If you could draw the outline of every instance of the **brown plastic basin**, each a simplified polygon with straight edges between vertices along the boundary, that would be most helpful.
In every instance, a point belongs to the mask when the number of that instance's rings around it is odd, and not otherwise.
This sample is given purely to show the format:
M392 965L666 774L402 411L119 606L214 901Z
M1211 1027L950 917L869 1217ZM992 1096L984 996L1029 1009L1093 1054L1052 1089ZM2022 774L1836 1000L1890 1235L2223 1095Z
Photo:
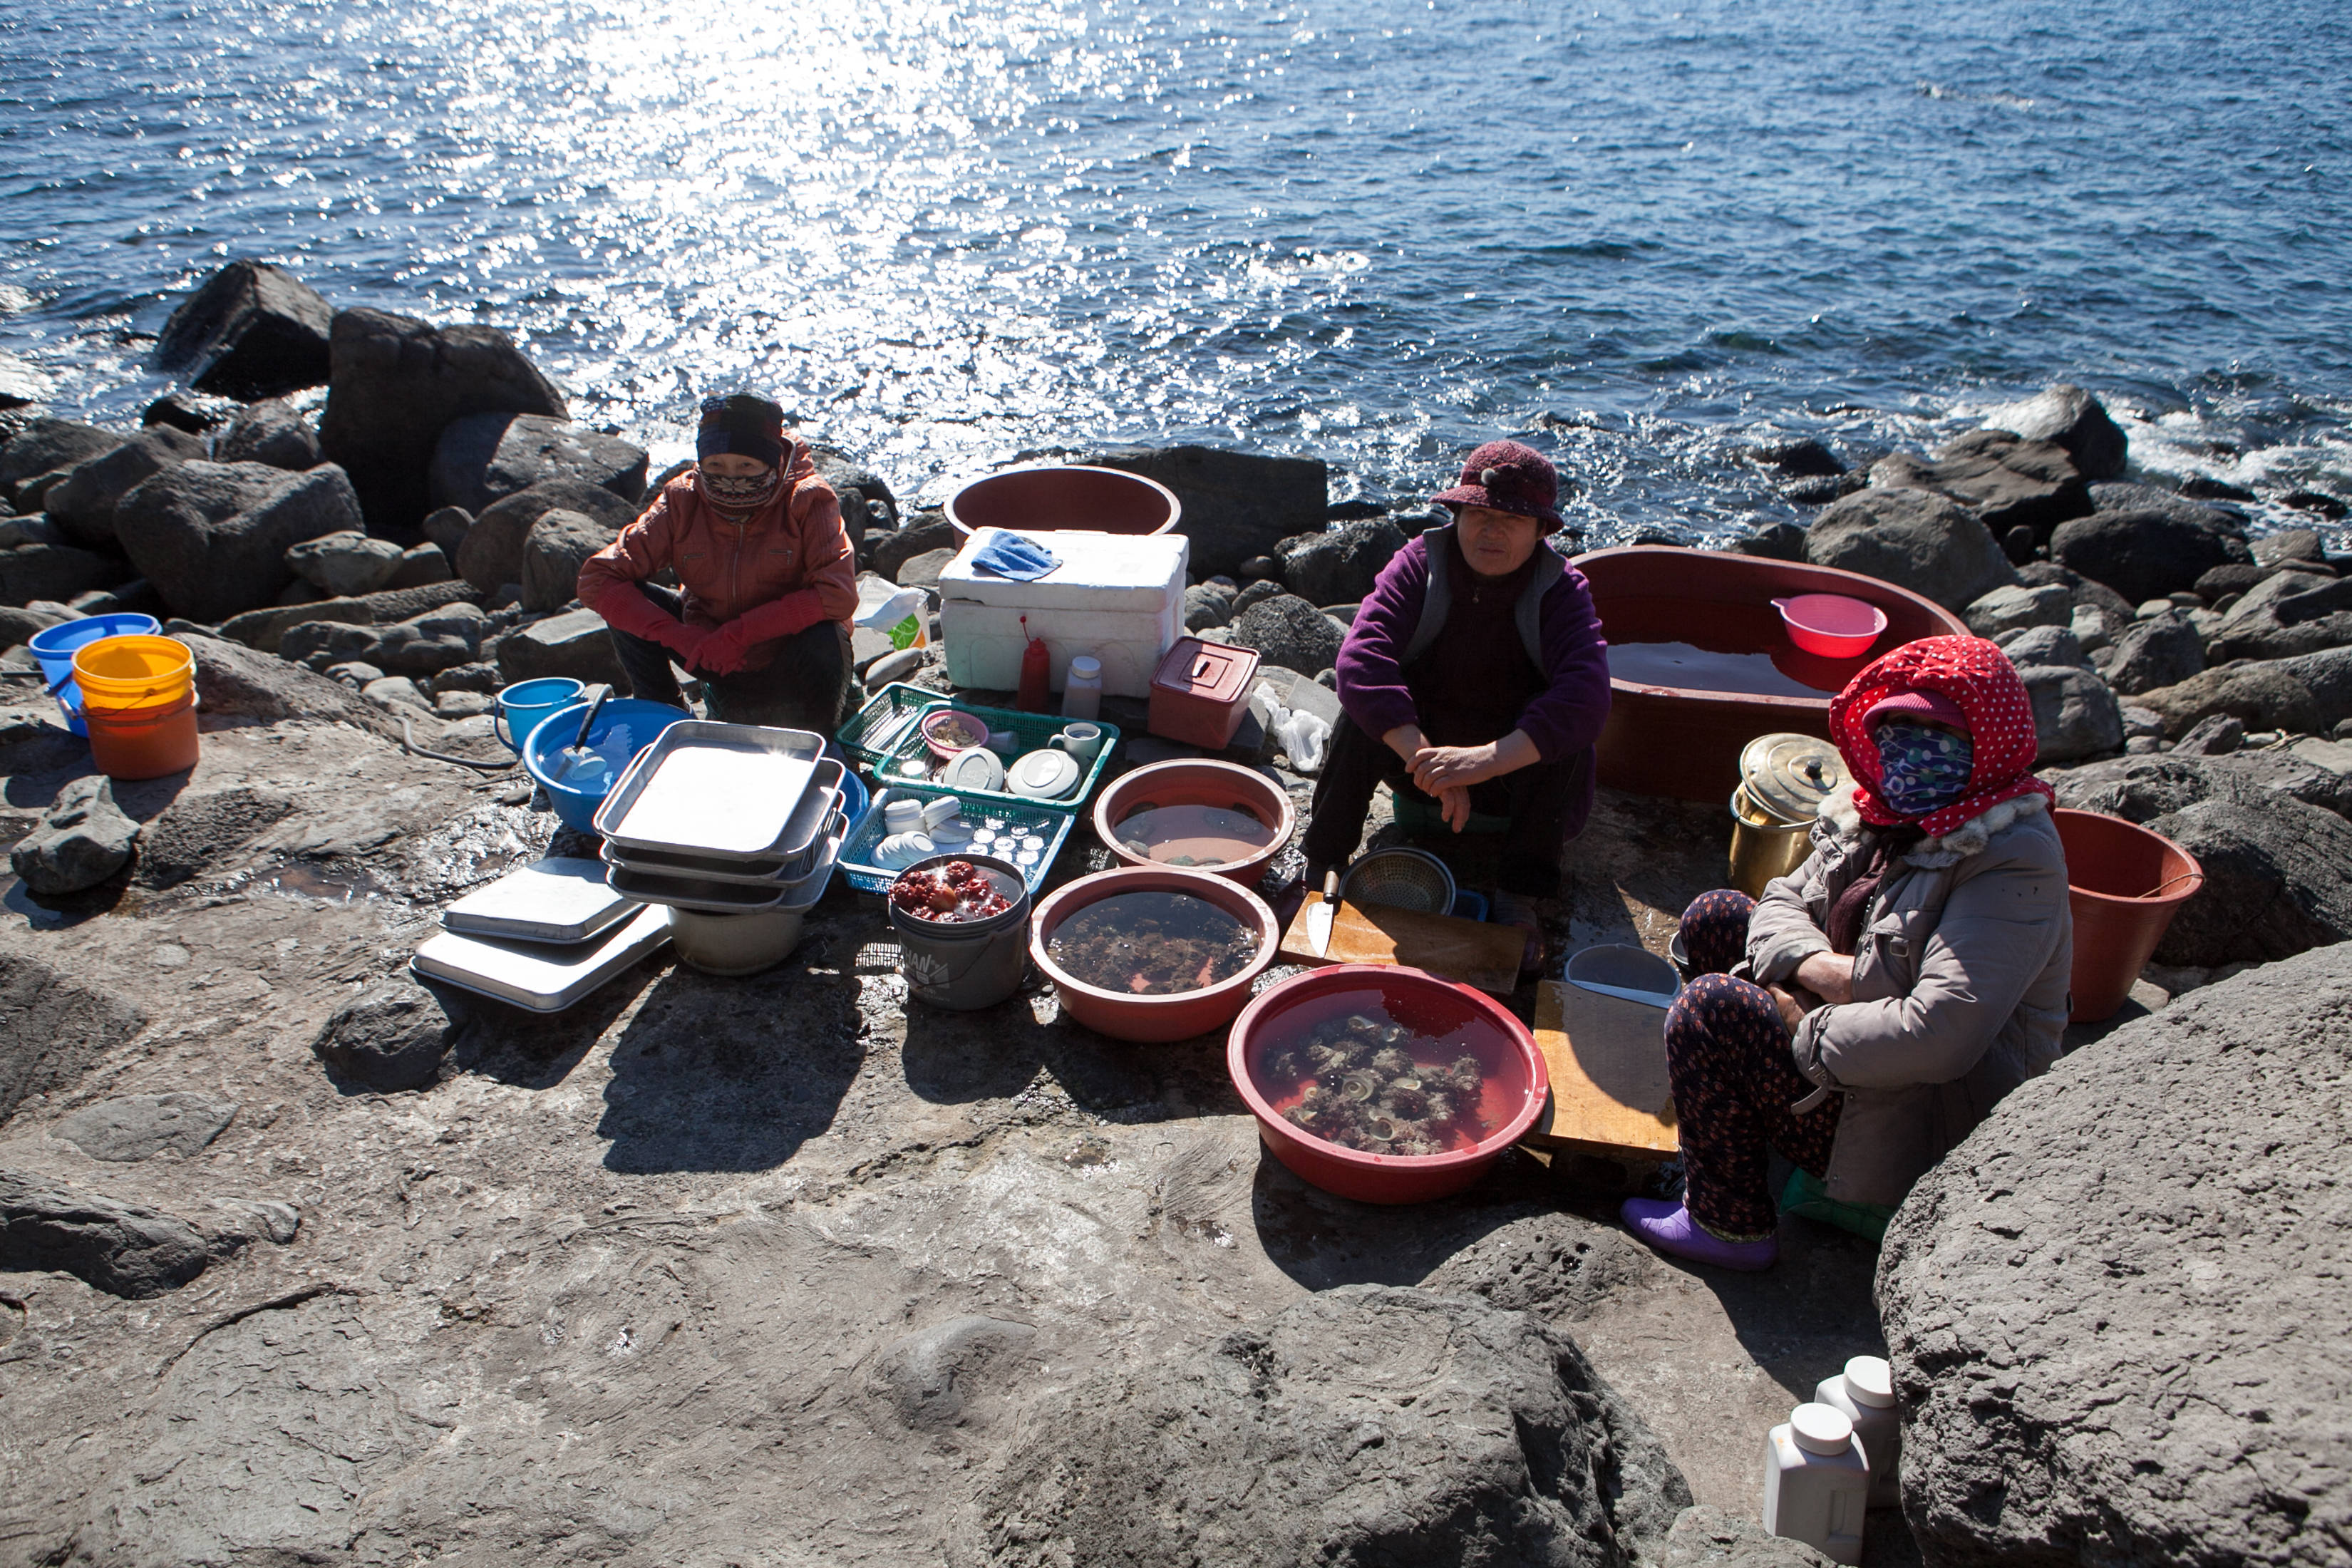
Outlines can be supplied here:
M1161 864L1126 849L1115 836L1115 826L1146 801L1161 806L1195 805L1240 809L1274 826L1274 838L1261 853L1246 860L1213 868L1193 868L1245 884L1255 884L1288 842L1296 825L1296 814L1286 793L1264 775L1237 764L1204 759L1180 759L1136 769L1120 777L1098 796L1092 818L1097 836L1118 861L1130 867L1153 868Z
M1919 637L1969 633L1964 622L1928 599L1881 580L1845 571L1714 552L1651 545L1592 552L1573 562L1588 581L1604 633L1612 644L1680 641L1721 653L1788 654L1779 662L1829 680L1856 672L1872 659ZM1811 698L1612 680L1612 708L1599 742L1598 783L1632 793L1719 803L1738 784L1738 760L1743 746L1760 733L1791 731L1828 738L1829 689ZM1885 612L1889 626L1868 654L1844 667L1791 648L1773 598L1810 593L1838 594L1864 601Z
M1276 955L1282 931L1271 909L1245 888L1210 873L1174 868L1123 868L1082 878L1057 889L1036 907L1032 924L1029 956L1055 984L1062 1007L1081 1024L1112 1037L1145 1044L1186 1039L1229 1024L1250 1001L1253 984ZM1258 955L1241 973L1202 990L1159 995L1142 995L1110 991L1080 981L1055 964L1047 954L1048 941L1060 922L1097 900L1118 895L1151 891L1184 892L1205 900L1255 930L1258 937Z
M1171 490L1151 479L1111 468L1076 465L1014 468L968 482L949 498L944 508L946 518L963 535L987 526L1029 532L1071 530L1131 535L1154 535L1174 529L1181 516L1181 504Z

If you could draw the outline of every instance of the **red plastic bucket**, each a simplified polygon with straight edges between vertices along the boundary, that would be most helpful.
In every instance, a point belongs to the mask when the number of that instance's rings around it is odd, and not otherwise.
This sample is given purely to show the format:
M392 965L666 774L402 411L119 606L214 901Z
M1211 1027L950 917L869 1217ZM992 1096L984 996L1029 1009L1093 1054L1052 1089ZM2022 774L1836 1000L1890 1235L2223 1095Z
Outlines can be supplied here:
M160 777L194 768L200 758L200 743L195 699L192 693L167 706L124 709L89 707L84 710L89 742L97 768L112 779L128 782Z
M2065 852L2074 928L2071 979L2074 1022L2096 1022L2116 1014L2179 908L2203 886L2204 876L2196 859L2173 841L2116 816L2060 808L2052 814Z

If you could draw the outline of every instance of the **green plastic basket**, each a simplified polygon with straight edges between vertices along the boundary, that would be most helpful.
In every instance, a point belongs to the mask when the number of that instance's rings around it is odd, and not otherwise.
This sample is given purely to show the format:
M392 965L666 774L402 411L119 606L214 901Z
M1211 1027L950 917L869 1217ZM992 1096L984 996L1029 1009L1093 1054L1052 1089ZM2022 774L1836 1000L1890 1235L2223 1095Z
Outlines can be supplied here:
M1119 740L1120 730L1107 721L1094 721L1103 731L1102 745L1071 795L1046 802L1003 790L949 789L928 775L935 760L918 727L908 729L886 755L869 764L877 786L915 785L951 794L969 803L1042 810L1072 816L1084 809L1101 779ZM951 705L986 721L992 731L1011 730L1019 742L1019 754L1041 748L1072 721L1055 715L1028 713L956 702ZM925 777L908 777L898 772L902 764L916 760L925 764Z
M1780 1200L1780 1211L1822 1222L1876 1242L1883 1242L1886 1227L1895 1211L1893 1206L1843 1202L1830 1197L1822 1182L1800 1168L1792 1172Z
M1035 863L1023 868L1024 879L1034 897L1066 841L1076 817L1070 813L1047 810L1033 802L1019 799L1009 805L974 803L961 793L935 786L877 786L868 807L844 840L837 867L845 880L859 892L883 894L900 873L873 864L873 848L888 832L882 807L894 798L934 799L951 795L963 803L963 818L976 828L1022 832L1043 840ZM972 846L970 852L1013 859L988 846Z
M951 699L939 692L904 683L893 683L876 695L836 732L835 739L843 752L859 765L870 768L883 760L884 752L868 743L904 714L952 704ZM891 739L894 745L903 735Z

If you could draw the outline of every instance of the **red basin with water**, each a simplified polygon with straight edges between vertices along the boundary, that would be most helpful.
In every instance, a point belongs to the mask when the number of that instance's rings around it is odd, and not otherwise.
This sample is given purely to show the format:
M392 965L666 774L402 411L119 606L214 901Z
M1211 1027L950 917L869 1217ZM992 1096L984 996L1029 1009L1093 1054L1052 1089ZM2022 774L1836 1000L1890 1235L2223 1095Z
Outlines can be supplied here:
M1208 759L1177 759L1136 769L1123 775L1098 796L1092 818L1098 837L1123 865L1157 868L1166 863L1135 852L1117 835L1120 823L1145 806L1186 806L1234 810L1271 828L1271 841L1255 854L1221 865L1197 867L1245 885L1254 885L1287 844L1296 824L1296 812L1284 790L1251 768Z
M1760 734L1788 731L1828 738L1828 700L1871 660L1907 642L1932 636L1968 634L1960 619L1921 595L1861 574L1717 552L1636 545L1592 552L1573 563L1587 579L1612 651L1612 709L1599 742L1599 783L1626 792L1719 803L1738 784L1738 758L1747 742ZM1862 601L1885 615L1887 629L1862 654L1839 660L1803 651L1791 644L1774 599L1811 594L1838 595Z
M1062 1007L1082 1025L1116 1038L1142 1043L1160 1043L1188 1038L1224 1026L1244 1009L1257 976L1274 961L1282 928L1270 908L1244 887L1204 871L1155 867L1118 868L1085 877L1060 888L1035 907L1030 935L1031 961L1055 984ZM1138 892L1175 892L1200 898L1237 919L1257 937L1257 956L1240 973L1207 988L1164 994L1140 994L1109 990L1084 982L1055 963L1047 950L1055 929L1076 912L1100 900Z
M1067 530L1132 535L1154 535L1171 531L1181 518L1181 503L1171 490L1151 479L1116 469L1081 465L1055 465L1008 469L968 482L948 499L943 509L948 521L964 536L984 526L1031 532Z

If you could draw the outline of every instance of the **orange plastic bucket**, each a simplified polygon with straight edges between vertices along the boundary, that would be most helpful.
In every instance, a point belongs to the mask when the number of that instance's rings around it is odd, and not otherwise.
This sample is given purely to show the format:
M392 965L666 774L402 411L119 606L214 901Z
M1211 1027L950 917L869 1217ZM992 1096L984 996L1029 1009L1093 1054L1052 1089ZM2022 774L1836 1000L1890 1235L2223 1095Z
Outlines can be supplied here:
M2116 816L2060 808L2052 813L2066 855L2074 936L2071 978L2074 1023L2101 1021L2116 1013L2180 907L2202 887L2204 876L2196 859L2175 842Z
M84 716L95 762L111 778L127 781L157 777L194 767L199 756L192 651L182 642L158 636L135 635L99 639L74 651L74 679L82 694Z

